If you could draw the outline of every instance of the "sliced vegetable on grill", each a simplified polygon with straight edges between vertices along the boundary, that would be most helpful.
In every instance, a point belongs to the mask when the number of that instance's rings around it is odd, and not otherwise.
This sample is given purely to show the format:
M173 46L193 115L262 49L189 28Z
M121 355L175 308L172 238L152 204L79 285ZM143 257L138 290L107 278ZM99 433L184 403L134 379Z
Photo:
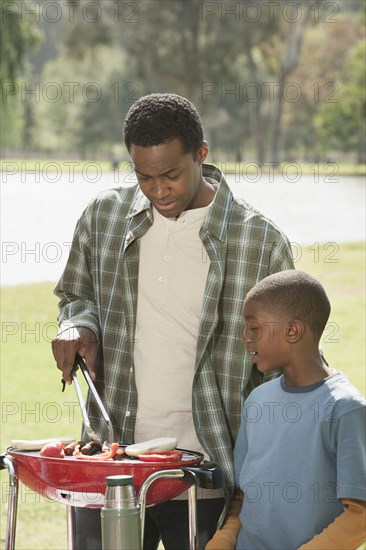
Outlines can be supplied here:
M174 450L176 451L166 451L153 453L140 454L138 457L140 461L147 462L174 462L182 460L183 455L183 451Z

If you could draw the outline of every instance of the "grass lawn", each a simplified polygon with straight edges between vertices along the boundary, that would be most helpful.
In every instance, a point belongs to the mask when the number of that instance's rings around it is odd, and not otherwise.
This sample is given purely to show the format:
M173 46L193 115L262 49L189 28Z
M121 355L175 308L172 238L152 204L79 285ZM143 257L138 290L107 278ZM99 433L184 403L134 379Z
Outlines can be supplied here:
M4 451L12 439L18 438L31 439L62 436L79 436L81 418L73 388L67 387L65 393L61 393L60 375L55 369L50 342L56 331L56 299L52 293L53 283L42 283L22 286L6 287L1 289L1 399L1 445L0 450ZM332 303L332 312L322 343L325 354L331 366L346 373L353 384L365 394L365 347L364 343L365 327L365 251L362 243L340 245L335 254L322 245L318 248L302 246L295 268L305 270L319 278L324 285ZM16 546L17 550L63 550L67 548L66 531L66 512L64 506L50 502L21 486L19 498ZM5 470L1 475L1 533L2 545L5 538L7 503L6 497L8 478Z

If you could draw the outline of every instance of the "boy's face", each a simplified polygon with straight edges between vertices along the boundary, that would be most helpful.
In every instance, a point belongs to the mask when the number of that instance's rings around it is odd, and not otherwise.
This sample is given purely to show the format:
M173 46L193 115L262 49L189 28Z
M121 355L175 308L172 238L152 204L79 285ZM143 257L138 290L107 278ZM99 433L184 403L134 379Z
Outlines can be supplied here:
M205 206L205 191L202 178L201 167L208 153L207 143L203 143L195 158L191 152L187 153L183 152L181 143L177 138L169 142L150 147L132 145L130 151L139 185L142 191L162 216L171 218L179 216L183 211Z
M247 299L244 304L245 329L243 335L243 342L247 345L247 350L252 356L252 363L257 365L257 369L261 372L266 372L270 370L283 368L287 365L288 343L285 338L287 321L280 315L265 309L262 303L251 299Z

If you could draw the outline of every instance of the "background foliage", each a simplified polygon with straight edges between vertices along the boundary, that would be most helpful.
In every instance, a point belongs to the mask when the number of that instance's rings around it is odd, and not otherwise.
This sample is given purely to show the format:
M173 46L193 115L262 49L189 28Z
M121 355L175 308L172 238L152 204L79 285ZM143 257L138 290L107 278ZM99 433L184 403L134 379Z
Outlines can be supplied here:
M213 155L235 160L255 160L260 164L295 159L314 162L349 159L353 162L365 163L365 69L364 46L365 3L361 0L252 1L152 0L70 0L66 2L1 0L2 30L1 86L2 146L3 155L19 156L34 153L57 156L73 155L84 158L123 156L121 134L124 116L133 102L146 93L168 91L179 93L193 101L201 113Z

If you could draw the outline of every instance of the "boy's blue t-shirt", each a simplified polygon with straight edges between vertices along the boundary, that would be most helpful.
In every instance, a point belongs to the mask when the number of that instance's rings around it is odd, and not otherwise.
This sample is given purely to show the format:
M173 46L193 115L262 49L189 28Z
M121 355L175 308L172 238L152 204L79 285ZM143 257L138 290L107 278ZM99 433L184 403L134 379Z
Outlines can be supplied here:
M235 549L294 550L311 539L331 523L344 510L340 498L366 499L366 446L365 442L366 426L366 400L341 372L325 380L311 386L295 388L285 385L284 376L264 384L252 391L244 406L241 426L234 450L234 460L236 484L244 493L244 500L240 518L242 524Z

